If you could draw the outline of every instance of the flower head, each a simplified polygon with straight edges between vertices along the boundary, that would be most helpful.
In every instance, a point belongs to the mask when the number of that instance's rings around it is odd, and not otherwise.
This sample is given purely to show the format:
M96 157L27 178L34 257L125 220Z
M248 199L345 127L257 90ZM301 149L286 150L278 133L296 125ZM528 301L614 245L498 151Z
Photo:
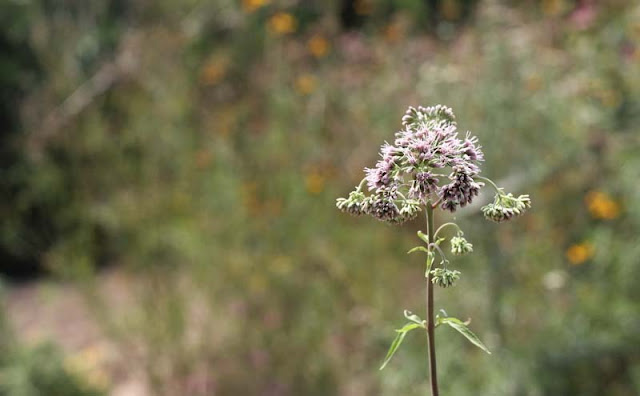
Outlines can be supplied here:
M309 51L313 56L317 58L321 58L325 56L329 52L330 46L329 42L324 37L319 35L315 35L307 42L307 46Z
M346 213L356 216L362 215L368 213L367 206L367 197L363 193L358 190L352 191L347 199L343 198L338 198L336 204L337 208Z
M444 288L452 286L460 277L460 272L456 270L450 270L443 268L436 268L430 271L432 283Z
M501 191L495 195L494 202L482 207L481 210L486 218L495 222L501 222L509 220L514 217L521 216L527 209L531 207L531 201L528 195L521 195L515 198L511 193L505 194Z
M386 142L380 148L380 158L372 168L365 168L365 182L371 195L358 201L347 199L337 202L340 208L349 212L366 213L380 220L396 224L415 218L420 206L438 204L442 209L454 212L459 208L470 205L484 185L480 180L480 164L484 159L484 155L476 137L467 131L463 137L459 136L455 116L450 108L442 105L427 107L409 107L402 119L403 129L396 133L393 144ZM510 194L506 195L500 191L494 203L482 209L486 217L495 221L503 221L520 214L530 206L530 199L525 195L515 198Z
M450 241L451 247L451 252L455 255L464 255L472 252L473 248L472 244L467 241L463 236L459 234L460 235L452 237Z
M566 252L566 256L569 261L572 265L579 265L583 263L594 256L595 250L594 246L588 242L584 242L582 243L574 244L569 247Z
M276 34L280 35L284 35L292 33L296 31L297 26L297 22L295 18L292 14L284 12L278 12L269 19L268 26L271 31Z
M380 158L374 168L365 168L367 188L374 194L371 214L376 218L394 223L406 221L406 213L410 219L415 213L411 205L407 206L406 201L413 200L422 205L432 202L441 201L441 208L453 211L470 203L484 184L473 179L480 173L479 164L484 158L476 137L467 132L464 139L459 138L454 113L446 106L438 105L431 107L409 108L402 120L404 129L396 133L393 144L384 143L380 150ZM438 184L442 178L448 178L449 182L443 185ZM442 173L446 168L450 169L449 173ZM390 200L389 195L398 196ZM402 190L406 195L400 194ZM402 210L405 205L407 209Z

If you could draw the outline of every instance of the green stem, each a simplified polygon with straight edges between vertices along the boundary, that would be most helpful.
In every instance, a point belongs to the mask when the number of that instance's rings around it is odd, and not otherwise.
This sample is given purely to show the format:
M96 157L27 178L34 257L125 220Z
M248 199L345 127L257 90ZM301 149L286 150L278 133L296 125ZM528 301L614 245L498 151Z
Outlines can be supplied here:
M433 246L439 253L443 263L446 269L446 263L448 263L446 256L442 250L437 244L433 244Z
M433 396L438 396L439 394L437 380L435 344L434 302L432 276L430 272L427 275L427 291L426 295L427 315L427 325L428 347L429 359L431 394ZM433 209L429 201L426 206L426 220L427 224L428 238L431 243L435 242L434 235L434 222Z
M449 222L442 225L436 230L434 234L434 238L436 238L441 230L448 226L455 226L461 234L462 232L462 231L457 224L452 222ZM434 241L435 243L435 240Z
M363 186L367 179L365 178L363 178L357 187L356 192L360 192Z
M503 190L496 185L493 181L485 177L479 176L475 176L475 178L483 180L491 184L498 194L502 194L503 192Z

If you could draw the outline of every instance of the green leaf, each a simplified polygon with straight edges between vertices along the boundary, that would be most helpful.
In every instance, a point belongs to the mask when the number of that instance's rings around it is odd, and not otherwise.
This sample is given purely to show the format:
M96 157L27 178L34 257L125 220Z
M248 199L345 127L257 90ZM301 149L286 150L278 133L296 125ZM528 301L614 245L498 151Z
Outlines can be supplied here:
M424 324L412 323L408 323L400 329L394 330L398 333L396 336L389 349L382 365L379 370L384 369L395 353L403 341L407 333L412 330L418 328L424 328Z
M425 328L425 326L423 324L419 323L408 323L400 329L395 330L396 332L401 333L406 333L416 328Z
M419 316L414 314L410 311L406 310L404 310L404 316L409 320L420 325L424 328L426 328L424 324L425 322Z
M465 323L460 320L456 318L450 317L438 317L438 324L443 323L448 325L459 332L470 341L470 342L489 354L492 354L488 349L473 332L469 329Z
M407 254L410 254L414 252L419 251L427 253L429 253L429 251L426 247L422 246L416 246L407 252Z
M418 237L424 241L424 242L428 244L430 243L429 240L428 235L424 234L422 231L418 231L417 233Z

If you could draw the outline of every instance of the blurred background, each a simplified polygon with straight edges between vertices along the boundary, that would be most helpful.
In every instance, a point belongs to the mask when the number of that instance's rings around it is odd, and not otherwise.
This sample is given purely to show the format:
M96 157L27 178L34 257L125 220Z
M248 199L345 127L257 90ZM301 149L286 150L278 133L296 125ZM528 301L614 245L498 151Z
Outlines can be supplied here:
M455 289L437 290L436 308L472 322L471 327L494 353L488 356L448 329L438 330L439 381L444 395L638 395L640 389L640 167L640 3L622 0L399 0L182 0L1 0L0 13L0 396L101 395L130 396L165 395L426 395L428 388L425 336L412 332L388 368L377 371L397 327L403 323L402 309L424 312L423 258L405 253L418 242L414 232L425 228L420 219L402 228L344 215L335 208L335 198L346 195L376 161L379 144L391 139L407 106L445 104L455 109L460 129L477 133L487 158L482 172L517 194L530 193L534 208L525 216L501 226L485 221L477 208L456 212L457 220L474 246L474 255L454 261L463 274ZM451 220L442 213L436 222Z

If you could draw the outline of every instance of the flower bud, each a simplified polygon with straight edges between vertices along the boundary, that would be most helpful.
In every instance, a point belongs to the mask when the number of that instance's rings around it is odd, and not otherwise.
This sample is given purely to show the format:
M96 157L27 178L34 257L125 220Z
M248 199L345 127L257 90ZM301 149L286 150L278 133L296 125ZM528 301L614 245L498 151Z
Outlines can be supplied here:
M455 255L461 256L472 252L473 248L472 244L467 241L462 235L458 235L451 238L451 252Z
M486 219L496 222L501 222L509 220L514 217L521 216L527 209L531 207L531 201L528 195L521 195L516 198L510 193L508 194L500 193L495 196L494 202L482 207L481 209Z
M455 281L459 279L460 272L456 270L450 270L442 268L437 268L430 271L432 278L431 280L433 284L437 285L441 287L446 288L454 285Z

